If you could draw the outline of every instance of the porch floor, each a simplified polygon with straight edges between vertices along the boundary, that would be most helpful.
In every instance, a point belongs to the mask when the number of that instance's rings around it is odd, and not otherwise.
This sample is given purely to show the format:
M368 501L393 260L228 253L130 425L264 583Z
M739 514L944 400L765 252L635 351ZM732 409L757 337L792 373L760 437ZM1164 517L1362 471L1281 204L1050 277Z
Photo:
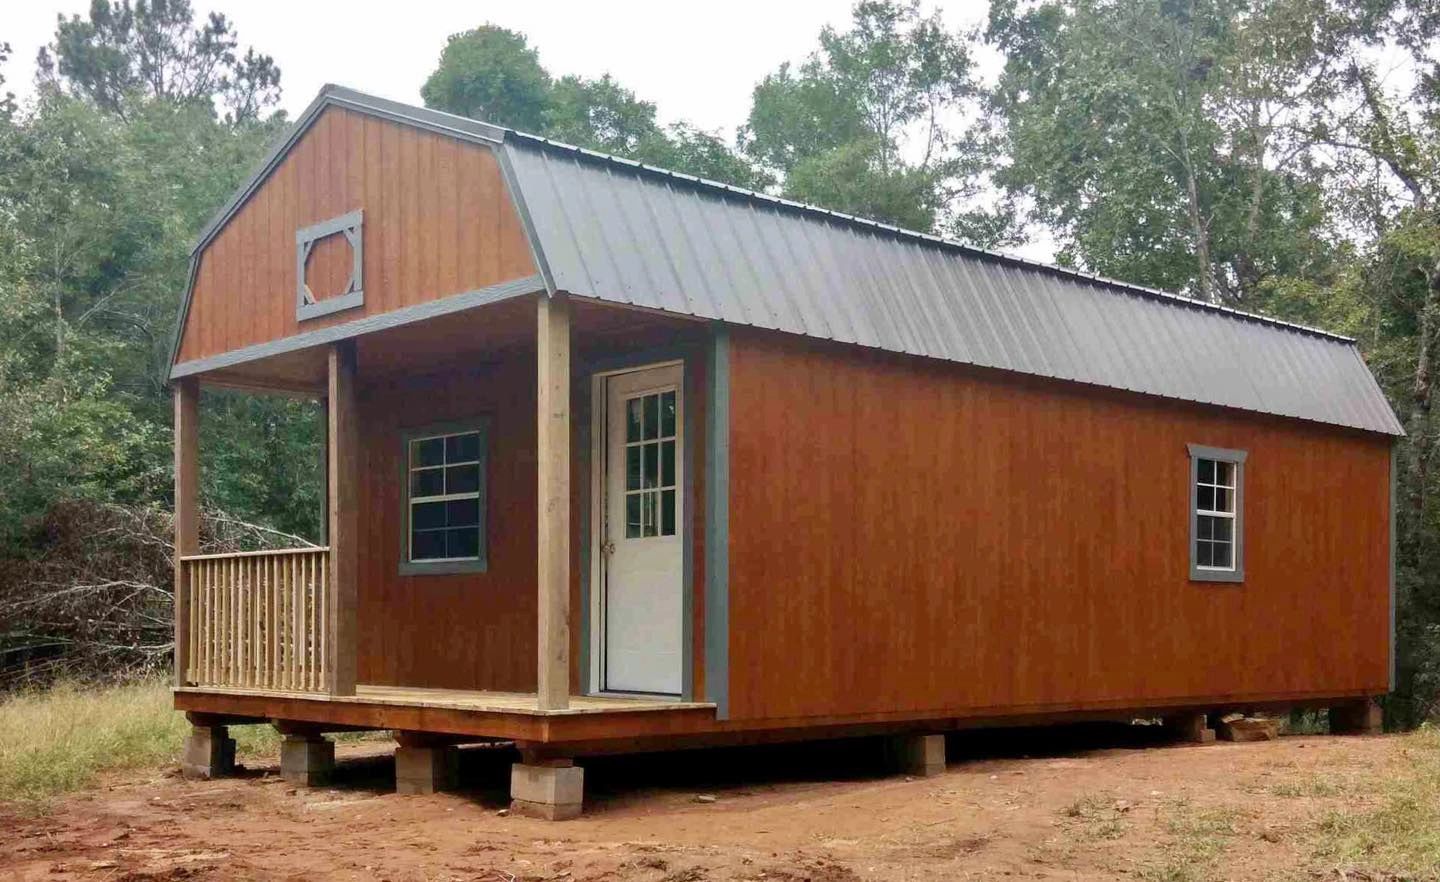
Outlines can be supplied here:
M196 686L176 688L175 692L246 696L286 697L332 702L440 708L495 713L558 716L636 711L681 710L715 708L712 703L684 701L663 697L612 695L571 695L568 708L560 710L540 710L535 693L477 691L359 684L355 696L347 696L232 687Z
M539 710L537 694L386 686L361 683L352 697L225 686L186 686L173 689L176 710L246 721L280 720L350 728L369 728L472 735L537 742L620 738L711 730L715 724L715 704L645 696L599 695L571 696L568 709Z

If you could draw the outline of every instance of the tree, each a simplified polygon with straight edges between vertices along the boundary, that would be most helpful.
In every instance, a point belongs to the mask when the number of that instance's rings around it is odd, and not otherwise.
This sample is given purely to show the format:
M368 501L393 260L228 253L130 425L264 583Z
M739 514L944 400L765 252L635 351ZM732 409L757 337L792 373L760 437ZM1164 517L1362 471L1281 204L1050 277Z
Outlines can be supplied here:
M552 85L550 76L540 64L537 51L530 47L524 35L489 24L452 35L441 54L438 66L422 86L421 94L426 106L526 131L541 131Z
M756 190L768 184L768 177L727 147L721 139L684 123L661 126L654 103L640 99L608 74L596 79L568 75L555 79L540 65L538 55L523 35L490 24L451 37L438 66L420 90L426 106L523 130L562 142Z
M1099 272L1163 288L1190 292L1204 301L1254 305L1267 278L1325 274L1326 219L1309 141L1293 129L1308 109L1329 99L1335 84L1331 65L1338 27L1309 0L1165 0L1046 2L1021 12L1014 0L997 0L991 8L987 37L1007 55L993 99L1011 161L1000 180L1014 196L1031 199L1036 217L1061 235L1064 259Z
M1006 206L986 210L975 203L985 188L993 157L984 129L977 124L981 92L974 78L974 63L966 39L947 31L938 14L922 16L917 0L863 0L854 7L850 29L841 32L827 26L820 34L820 47L797 68L785 63L756 86L742 139L744 151L782 177L785 196L923 231L943 231L984 246L1011 240Z
M87 98L103 110L124 117L133 103L158 100L178 105L201 103L222 109L226 119L238 123L252 121L278 102L280 73L272 58L248 48L242 55L234 29L224 15L212 12L200 26L194 26L194 12L189 0L102 0L92 0L88 18L60 16L53 45L39 51L39 68L41 81L63 84L72 94Z

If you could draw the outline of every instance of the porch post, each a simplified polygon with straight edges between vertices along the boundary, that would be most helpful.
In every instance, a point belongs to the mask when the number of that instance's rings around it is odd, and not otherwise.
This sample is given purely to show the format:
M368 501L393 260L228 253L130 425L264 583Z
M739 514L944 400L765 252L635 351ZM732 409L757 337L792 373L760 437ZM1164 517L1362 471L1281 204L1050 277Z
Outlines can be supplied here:
M327 538L329 545L329 575L324 632L326 691L333 695L354 695L357 670L356 638L358 591L358 426L355 389L356 357L354 341L344 340L331 345L328 354L327 427Z
M538 641L537 700L539 710L568 708L570 671L569 658L570 400L570 338L569 305L564 295L540 296L538 300L537 329L537 448L538 504L537 545Z
M186 686L190 644L189 626L190 600L181 556L199 553L198 475L198 415L199 385L195 377L185 377L176 381L173 388L174 408L174 575L173 598L174 624L174 682L176 686Z

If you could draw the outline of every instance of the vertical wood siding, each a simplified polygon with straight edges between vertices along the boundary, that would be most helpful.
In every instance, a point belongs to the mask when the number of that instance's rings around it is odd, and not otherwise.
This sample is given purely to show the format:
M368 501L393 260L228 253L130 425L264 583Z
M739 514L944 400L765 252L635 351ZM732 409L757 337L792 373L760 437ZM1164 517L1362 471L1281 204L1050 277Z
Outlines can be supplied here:
M1286 420L1009 376L737 329L731 357L730 692L734 720L945 709L987 712L1078 709L1217 696L1302 696L1388 689L1389 439ZM1246 450L1244 584L1199 583L1188 580L1189 442Z
M523 297L442 320L394 329L360 338L360 423L363 428L360 506L359 681L368 684L533 692L536 682L536 385L533 300ZM403 432L428 425L467 421L477 417L488 418L487 573L400 576ZM582 546L588 540L590 375L587 366L594 361L674 343L694 326L596 304L576 303L572 319L576 351L572 402L571 685L581 690L583 589ZM703 587L703 449L692 450L698 500L689 516L696 535L693 581ZM703 696L703 598L697 589L693 637L696 691ZM701 426L704 420L704 376L693 376L688 403Z
M337 108L327 109L201 255L194 293L179 352L181 363L531 275L535 271L523 230L505 189L497 160L490 149ZM297 323L295 312L295 234L298 229L357 209L364 210L364 306Z

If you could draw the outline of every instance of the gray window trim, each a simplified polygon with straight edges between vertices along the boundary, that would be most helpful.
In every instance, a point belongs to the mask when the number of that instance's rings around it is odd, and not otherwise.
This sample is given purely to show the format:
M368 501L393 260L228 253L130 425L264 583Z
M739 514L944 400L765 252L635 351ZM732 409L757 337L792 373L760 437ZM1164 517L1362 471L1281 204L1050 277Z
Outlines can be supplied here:
M296 299L297 319L302 321L360 306L364 304L363 279L363 210L357 210L296 230ZM309 301L306 296L305 271L308 258L315 243L331 235L343 235L349 244L352 256L352 267L346 289L341 294L317 301Z
M1237 583L1244 582L1244 512L1247 451L1190 444L1188 448L1190 461L1188 502L1189 506L1189 549L1190 577L1191 581ZM1199 459L1206 459L1234 463L1236 468L1234 535L1234 570L1200 568L1197 562L1197 535L1198 531L1197 500L1198 463Z
M403 576L432 575L443 575L486 572L488 568L488 533L489 511L488 475L490 457L489 444L489 416L480 416L469 420L443 422L406 429L401 436L400 477L401 495L400 499L399 574ZM409 452L411 440L432 436L473 432L480 434L480 465L479 488L480 522L478 559L459 561L410 561L409 556L410 512Z

